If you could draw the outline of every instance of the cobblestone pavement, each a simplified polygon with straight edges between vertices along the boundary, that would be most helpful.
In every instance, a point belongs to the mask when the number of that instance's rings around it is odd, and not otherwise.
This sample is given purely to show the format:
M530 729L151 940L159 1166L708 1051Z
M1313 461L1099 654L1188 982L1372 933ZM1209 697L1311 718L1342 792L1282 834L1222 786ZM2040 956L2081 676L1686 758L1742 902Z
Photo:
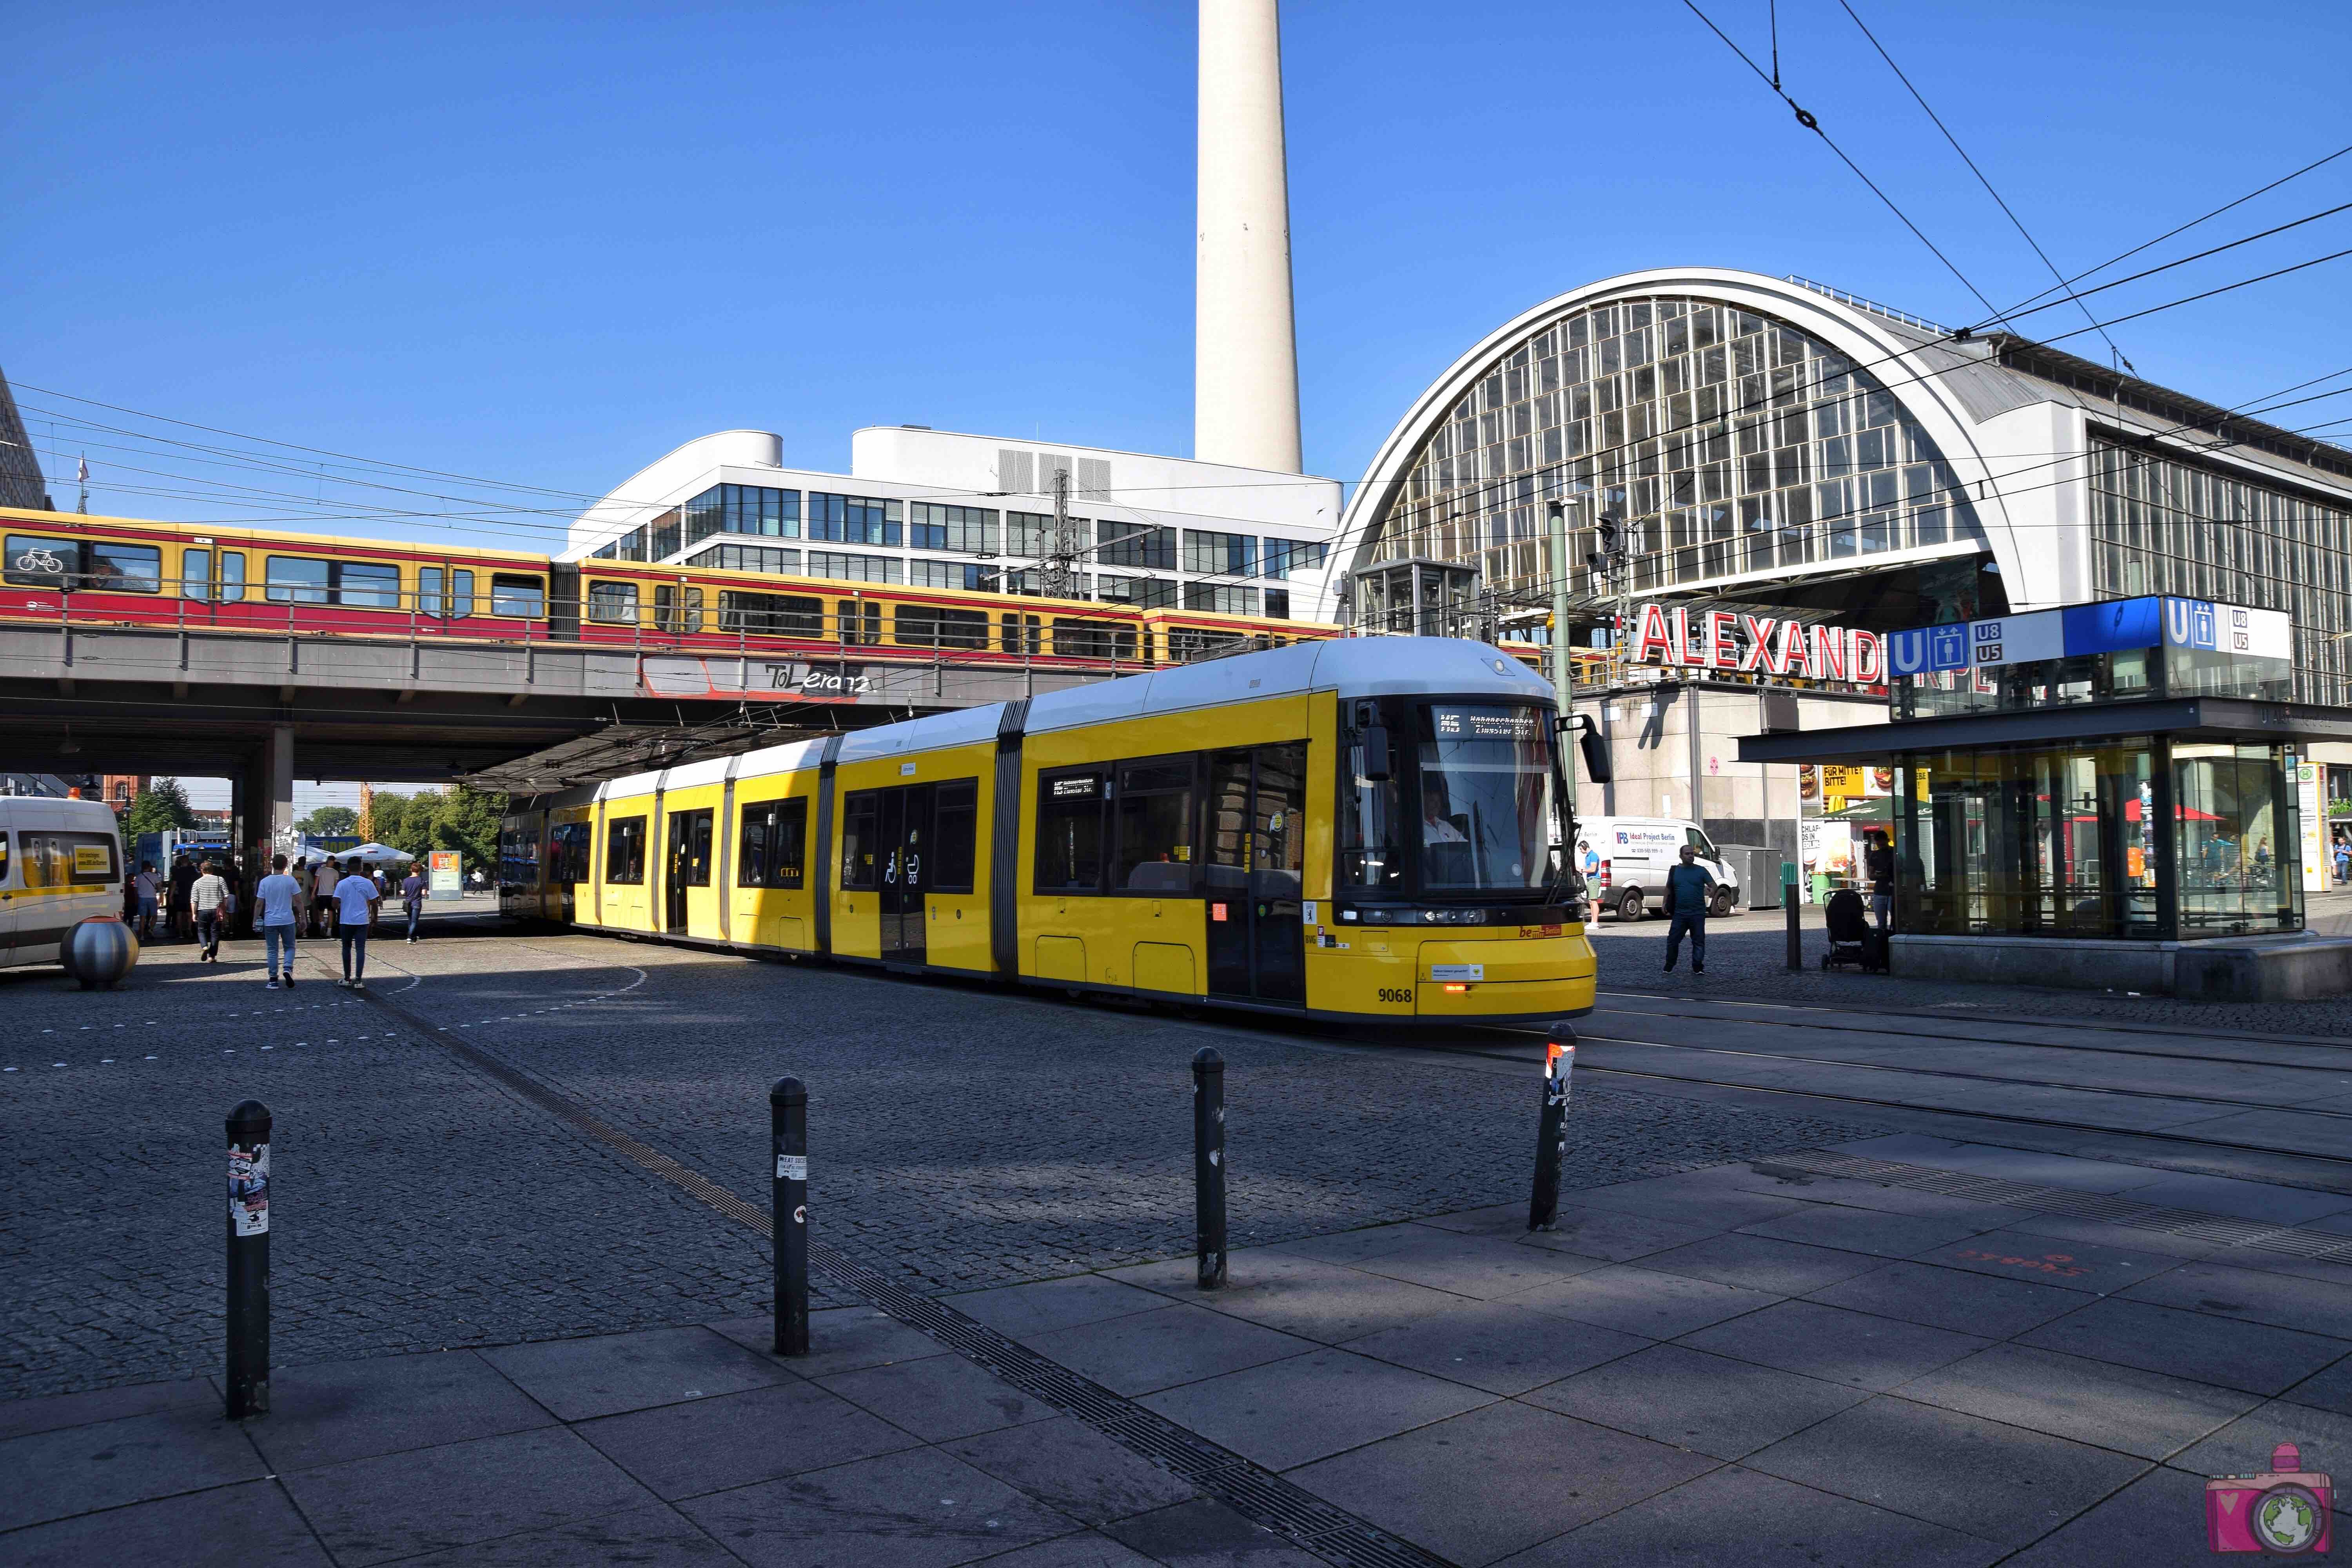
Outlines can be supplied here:
M455 935L416 945L378 943L368 1003L326 984L323 945L306 949L304 984L291 994L264 989L255 944L231 944L216 969L152 949L125 989L81 994L48 970L0 977L10 1031L1 1043L0 1131L18 1192L43 1194L0 1217L0 1399L209 1371L219 1354L221 1117L248 1094L273 1106L275 1359L285 1364L745 1316L767 1310L772 1266L764 1242L537 1109L428 1039L439 1028L559 1089L612 1124L765 1207L766 1084L789 1071L809 1081L817 1233L921 1289L961 1290L1166 1257L1190 1248L1190 1056L1213 1043L1228 1059L1234 1245L1256 1244L1521 1197L1532 1145L1537 1088L1522 1066L1353 1048L1339 1037L1218 1026L1014 994L583 937ZM1579 1086L1572 1170L1596 1184L1854 1137L1873 1126Z
M1662 973L1663 943L1670 922L1656 916L1633 924L1606 919L1594 930L1603 989L1662 995L1707 995L1877 1010L1937 1011L1967 1015L2099 1019L2208 1030L2352 1037L2352 996L2294 1003L2185 1003L2175 999L2060 989L1985 985L1865 974L1852 968L1825 973L1817 966L1826 944L1819 906L1801 910L1807 968L1793 973L1785 967L1785 929L1780 910L1759 910L1710 921L1708 970L1702 976L1689 973L1687 952L1675 973ZM2352 895L2332 892L2310 899L2306 915L2312 930L2324 934L2352 934Z

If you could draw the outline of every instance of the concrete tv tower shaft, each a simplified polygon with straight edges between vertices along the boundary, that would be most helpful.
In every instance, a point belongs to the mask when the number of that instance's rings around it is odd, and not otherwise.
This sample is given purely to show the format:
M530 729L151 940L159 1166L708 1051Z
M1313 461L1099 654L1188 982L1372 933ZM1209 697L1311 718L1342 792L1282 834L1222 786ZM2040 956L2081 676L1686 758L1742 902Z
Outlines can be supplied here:
M1291 473L1303 472L1297 372L1277 0L1200 0L1195 423L1195 459Z

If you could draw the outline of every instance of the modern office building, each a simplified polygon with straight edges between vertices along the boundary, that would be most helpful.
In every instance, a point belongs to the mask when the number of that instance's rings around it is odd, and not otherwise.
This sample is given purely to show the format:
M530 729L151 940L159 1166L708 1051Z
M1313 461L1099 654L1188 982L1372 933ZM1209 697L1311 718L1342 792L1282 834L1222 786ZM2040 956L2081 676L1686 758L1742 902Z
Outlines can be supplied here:
M1077 597L1245 615L1329 620L1333 609L1327 582L1342 500L1339 482L1309 476L1080 447L940 432L918 426L872 426L854 432L848 474L784 467L779 437L753 430L723 431L686 444L634 476L572 524L562 559L612 558L989 592L1038 593L1055 559L1073 573ZM1067 521L1056 527L1056 489Z
M1628 637L1668 625L1592 703L1632 733L1613 791L1586 790L1586 808L1690 816L1737 841L1793 849L1808 813L1802 778L1737 762L1729 738L1832 720L1804 710L1843 694L1841 707L1883 700L1883 672L1861 660L1877 633L2104 599L2163 594L2285 612L2293 623L2292 697L2302 703L2352 703L2352 451L2145 381L2000 326L1959 331L1810 282L1718 268L1662 268L1611 278L1559 295L1505 323L1463 354L1416 399L1381 447L1340 525L1350 574L1412 559L1477 563L1500 620L1546 637L1552 576L1543 543L1549 504L1561 502L1570 527L1571 643L1608 645L1620 611L1632 613ZM1808 627L1800 639L1749 658L1748 617ZM1795 685L1804 707L1767 700ZM1744 628L1718 640L1704 627Z

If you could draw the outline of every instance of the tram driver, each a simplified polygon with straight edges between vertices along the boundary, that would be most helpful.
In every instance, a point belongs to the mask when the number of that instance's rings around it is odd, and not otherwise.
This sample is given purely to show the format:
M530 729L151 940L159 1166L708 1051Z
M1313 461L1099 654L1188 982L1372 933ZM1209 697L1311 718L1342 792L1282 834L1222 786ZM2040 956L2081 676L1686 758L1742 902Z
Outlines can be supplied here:
M1446 791L1443 781L1437 778L1426 778L1423 788L1424 817L1423 837L1424 845L1449 843L1460 844L1467 842L1466 836L1446 813Z

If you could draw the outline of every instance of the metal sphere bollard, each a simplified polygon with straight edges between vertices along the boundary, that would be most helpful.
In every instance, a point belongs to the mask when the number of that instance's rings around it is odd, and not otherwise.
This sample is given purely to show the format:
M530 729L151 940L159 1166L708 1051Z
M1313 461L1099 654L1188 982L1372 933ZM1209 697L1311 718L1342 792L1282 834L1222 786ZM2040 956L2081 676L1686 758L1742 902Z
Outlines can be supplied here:
M108 987L126 976L139 957L140 946L131 930L117 915L90 916L69 929L60 945L60 961L67 973L79 982L82 989Z

